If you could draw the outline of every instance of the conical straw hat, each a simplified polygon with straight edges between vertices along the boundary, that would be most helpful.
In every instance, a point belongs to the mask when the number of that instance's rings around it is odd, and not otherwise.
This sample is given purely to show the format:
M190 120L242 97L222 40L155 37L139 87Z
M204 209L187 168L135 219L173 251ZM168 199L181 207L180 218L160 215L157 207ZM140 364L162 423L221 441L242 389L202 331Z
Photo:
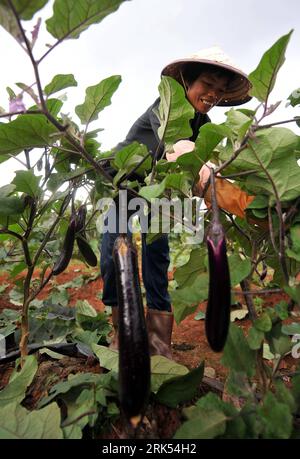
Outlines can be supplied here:
M177 80L181 84L183 84L182 75L184 72L184 68L188 63L203 64L203 70L205 70L205 65L213 65L230 71L234 76L228 85L228 89L222 99L217 105L222 106L232 106L244 104L252 98L248 93L252 86L247 76L224 52L220 47L214 46L200 51L185 58L176 60L167 65L162 71L162 76L169 76Z

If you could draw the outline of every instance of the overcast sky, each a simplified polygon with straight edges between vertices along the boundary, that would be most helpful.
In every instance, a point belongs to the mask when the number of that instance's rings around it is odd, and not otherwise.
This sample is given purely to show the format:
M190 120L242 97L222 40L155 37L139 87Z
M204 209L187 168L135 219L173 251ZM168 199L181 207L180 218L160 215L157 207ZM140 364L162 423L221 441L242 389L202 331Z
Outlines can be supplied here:
M112 105L104 110L97 121L93 122L91 128L106 128L99 136L103 151L109 149L124 138L131 125L139 115L143 113L158 95L158 87L161 69L172 60L186 56L203 48L218 45L248 74L255 69L263 53L281 36L294 29L286 55L286 62L280 71L276 87L271 98L272 102L283 100L281 106L271 119L281 120L295 115L294 111L285 108L285 100L292 91L300 86L300 4L299 0L208 0L133 0L123 3L117 12L107 17L99 24L92 26L76 40L68 40L57 47L41 65L41 76L43 85L47 84L56 73L73 73L78 82L78 87L67 90L68 100L63 111L72 114L76 105L84 101L86 87L97 83L108 76L118 74L122 75L122 82L112 100ZM18 44L4 29L0 27L1 72L0 77L0 106L8 109L6 86L14 87L13 83L20 81L30 85L34 80L29 60ZM43 23L38 45L35 50L37 58L45 51L44 43L54 43L54 39L46 32ZM20 167L6 163L0 166L0 185L7 183L14 175L12 170ZM210 113L213 122L223 122L226 109L214 108ZM36 17L49 18L52 14L52 1ZM257 105L252 101L244 106L251 108ZM25 23L28 31L32 29L31 23ZM74 115L74 121L79 122L78 118ZM300 135L300 129L295 130Z

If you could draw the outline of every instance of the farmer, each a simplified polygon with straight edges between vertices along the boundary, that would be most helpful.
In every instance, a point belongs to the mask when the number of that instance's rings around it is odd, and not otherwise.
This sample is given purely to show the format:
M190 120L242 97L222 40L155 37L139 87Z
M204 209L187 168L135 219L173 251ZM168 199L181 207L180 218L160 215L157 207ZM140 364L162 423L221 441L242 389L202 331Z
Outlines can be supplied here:
M193 134L189 139L179 139L173 146L173 152L167 153L166 157L168 161L175 161L177 157L184 153L192 151L201 126L210 121L207 113L215 106L232 106L244 104L250 100L248 93L251 85L246 75L232 63L229 57L219 48L213 47L202 51L192 56L172 62L162 70L162 75L169 76L175 79L183 86L187 98L195 110L194 118L190 122ZM146 234L142 234L142 274L146 293L147 307L146 322L148 331L150 351L151 355L163 355L171 359L171 337L173 325L173 316L168 288L169 247L167 233L150 244L146 245ZM101 272L104 284L103 289L103 303L112 307L112 317L114 333L110 347L118 348L118 317L115 273L112 255L113 244L118 235L107 232L103 234L101 249ZM116 146L117 151L135 141L146 145L151 152L158 152L158 160L164 152L164 146L159 144L158 129L160 124L155 112L161 99L157 99L133 125L129 131L125 140ZM244 217L244 210L253 198L228 181L220 179L216 181L218 205L223 208L240 217ZM199 181L196 187L196 194L202 190L209 176L210 168L204 165L199 173ZM209 188L204 200L209 204Z

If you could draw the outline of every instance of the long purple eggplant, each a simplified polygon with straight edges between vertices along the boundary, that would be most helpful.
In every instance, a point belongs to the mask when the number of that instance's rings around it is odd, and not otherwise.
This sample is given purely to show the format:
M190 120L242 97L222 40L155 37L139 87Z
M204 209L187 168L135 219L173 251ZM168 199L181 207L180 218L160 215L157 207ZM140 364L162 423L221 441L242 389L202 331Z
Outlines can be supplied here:
M63 245L60 255L54 266L52 271L55 276L63 272L67 267L72 257L74 245L75 238L76 220L75 215L72 215L68 226Z
M80 252L84 259L89 265L94 267L97 266L97 258L94 252L91 247L87 241L86 232L85 233L86 218L87 210L85 204L79 207L77 214L76 233L76 241Z
M127 235L119 235L115 242L113 252L113 256L116 273L119 314L119 391L121 408L126 417L134 427L137 425L141 419L146 409L150 391L150 360L148 340L138 271L137 255L136 250L131 241Z
M216 199L214 175L213 170L211 173L212 205L213 217L207 235L207 244L209 264L209 290L208 301L205 320L205 328L207 339L212 350L216 352L221 352L225 344L228 332L230 321L231 291L230 275L226 249L226 240L224 230L219 218L219 211Z

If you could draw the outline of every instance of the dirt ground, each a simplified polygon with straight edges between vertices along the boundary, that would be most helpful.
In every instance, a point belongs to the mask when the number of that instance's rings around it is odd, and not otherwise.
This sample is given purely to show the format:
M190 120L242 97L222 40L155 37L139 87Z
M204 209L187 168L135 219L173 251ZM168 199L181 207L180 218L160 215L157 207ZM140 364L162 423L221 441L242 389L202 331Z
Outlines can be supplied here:
M206 302L199 304L196 312L190 315L186 318L178 325L174 324L172 339L172 345L173 359L177 362L186 366L191 369L199 365L202 360L205 360L206 374L210 377L224 382L226 375L226 370L220 362L223 353L216 353L211 350L206 339L204 325L204 320L195 320L195 317L199 311L205 312L206 306ZM69 288L68 291L70 298L69 305L74 306L78 300L86 300L98 311L103 311L104 306L98 294L102 291L102 281L98 273L97 268L89 268L79 262L73 262L67 270L54 278L53 282L60 285L68 282L80 275L96 278L79 288ZM0 274L0 285L5 284L9 284L5 292L0 295L0 312L5 308L19 309L19 307L9 302L9 291L14 285L9 279L7 274L2 271ZM264 296L264 307L271 306L288 297L284 294L274 294L269 296ZM51 281L39 295L37 299L46 299L54 284ZM251 324L250 319L246 319L235 321L247 332ZM169 280L173 279L172 273L169 273ZM287 364L284 360L281 365L283 367ZM22 274L18 277L22 278Z
M226 401L226 392L223 392L227 371L221 363L222 353L216 353L211 350L206 339L204 325L204 320L194 320L199 311L205 312L206 302L198 305L197 311L186 318L178 325L174 324L172 339L172 347L173 359L191 369L197 367L201 361L205 360L205 376L199 390L199 396L211 391L218 393ZM33 382L29 388L23 404L28 409L35 409L40 399L48 393L50 388L58 382L66 379L70 373L75 374L81 372L92 372L99 373L103 371L97 359L74 358L66 356L58 361L53 360L46 356L38 354L39 367ZM79 262L72 262L67 270L53 279L38 296L39 300L47 298L54 285L64 284L81 275L86 276L86 282L81 288L68 288L69 300L70 307L74 306L78 300L86 300L98 311L104 311L104 306L98 294L102 291L102 281L96 268L92 269ZM143 422L141 438L158 438L165 439L172 438L182 421L181 409L171 409L154 402L149 405ZM21 308L10 302L9 292L15 285L3 271L0 274L0 285L8 284L7 288L0 295L0 312L5 308L17 310ZM99 438L111 439L120 438L129 438L121 419ZM289 373L296 370L296 360L288 356L281 363L280 369L287 385L289 383ZM7 384L14 367L14 361L0 366L0 390ZM288 297L283 294L274 294L264 298L264 307L273 306L280 301ZM251 323L247 318L236 322L247 333ZM174 276L169 273L169 281ZM18 277L22 279L22 273Z

